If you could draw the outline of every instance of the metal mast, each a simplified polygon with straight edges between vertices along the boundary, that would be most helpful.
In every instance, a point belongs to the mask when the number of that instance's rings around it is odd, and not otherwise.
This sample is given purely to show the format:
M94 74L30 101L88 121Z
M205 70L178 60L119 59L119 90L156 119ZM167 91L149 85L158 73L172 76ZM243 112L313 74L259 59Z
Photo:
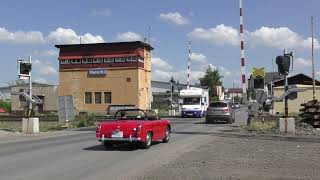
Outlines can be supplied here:
M243 21L243 9L242 0L239 0L240 6L240 56L242 71L242 83L243 99L246 99L246 79L245 62L245 58L244 43L244 39L243 28L244 30Z
M191 56L191 41L189 41L189 49L188 60L187 75L187 89L191 88L190 87L190 77L191 69L190 71Z
M314 27L313 16L311 16L311 26L312 42L312 48L311 52L312 66L312 71L313 87L313 100L315 100L316 99L315 94L315 77L314 62Z

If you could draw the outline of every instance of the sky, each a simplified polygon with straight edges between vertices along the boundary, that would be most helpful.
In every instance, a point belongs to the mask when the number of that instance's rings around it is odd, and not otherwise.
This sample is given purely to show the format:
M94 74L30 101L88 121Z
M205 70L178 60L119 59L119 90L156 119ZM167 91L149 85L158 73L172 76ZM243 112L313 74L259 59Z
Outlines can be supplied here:
M11 83L17 79L17 59L27 59L31 55L33 63L33 79L40 83L58 84L59 80L58 70L58 50L53 45L58 44L68 44L79 43L80 36L83 43L89 43L144 40L149 37L148 29L150 25L151 44L155 48L152 54L152 80L168 81L172 76L181 83L185 83L187 79L186 71L188 56L188 42L191 41L191 83L199 83L199 79L209 66L220 71L223 76L223 85L230 88L234 82L236 87L241 87L241 71L239 39L239 0L183 0L163 0L159 1L141 0L119 0L115 1L89 0L78 1L74 0L63 1L35 0L22 1L18 0L2 0L0 4L0 87ZM290 74L304 73L311 76L311 32L310 17L314 16L315 53L314 53L316 77L320 79L320 52L320 46L318 40L320 36L320 15L318 9L320 1L316 0L243 0L245 39L246 73L248 77L254 67L264 67L269 71L278 70L275 61L276 56L281 55L284 49L294 52L294 69Z

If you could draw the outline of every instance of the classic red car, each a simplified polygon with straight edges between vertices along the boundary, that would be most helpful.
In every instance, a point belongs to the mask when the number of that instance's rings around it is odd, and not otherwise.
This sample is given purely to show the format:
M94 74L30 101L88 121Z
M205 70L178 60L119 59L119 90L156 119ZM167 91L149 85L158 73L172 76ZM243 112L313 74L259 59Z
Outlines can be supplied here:
M145 111L140 109L124 109L117 111L115 116L115 120L102 122L97 126L96 131L96 136L97 140L101 142L107 148L112 148L114 144L119 144L129 142L138 142L143 148L147 149L151 146L153 142L162 140L166 144L170 138L171 128L170 121L166 119L160 119L154 111L150 110Z

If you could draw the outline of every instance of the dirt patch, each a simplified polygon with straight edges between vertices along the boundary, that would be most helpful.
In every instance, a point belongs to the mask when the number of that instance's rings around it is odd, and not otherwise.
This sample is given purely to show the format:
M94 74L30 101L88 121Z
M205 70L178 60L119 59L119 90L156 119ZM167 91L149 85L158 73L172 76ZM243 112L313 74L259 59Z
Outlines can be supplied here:
M320 175L320 163L319 165L320 157L318 154L319 148L319 143L294 142L265 140L241 138L217 137L206 145L200 147L195 150L180 156L180 158L153 171L144 174L137 179L317 179Z

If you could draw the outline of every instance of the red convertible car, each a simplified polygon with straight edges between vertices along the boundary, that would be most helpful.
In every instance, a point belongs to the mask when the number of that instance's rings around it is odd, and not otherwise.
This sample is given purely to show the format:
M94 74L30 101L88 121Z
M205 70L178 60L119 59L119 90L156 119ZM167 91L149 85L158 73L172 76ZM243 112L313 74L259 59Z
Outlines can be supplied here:
M161 140L165 143L169 141L170 137L171 129L170 121L166 119L160 119L154 111L150 110L145 111L140 109L124 109L117 111L115 116L115 120L102 122L97 126L96 131L96 136L97 140L101 142L107 148L111 148L115 144L119 144L129 142L138 142L143 148L147 149L151 146L153 142Z

